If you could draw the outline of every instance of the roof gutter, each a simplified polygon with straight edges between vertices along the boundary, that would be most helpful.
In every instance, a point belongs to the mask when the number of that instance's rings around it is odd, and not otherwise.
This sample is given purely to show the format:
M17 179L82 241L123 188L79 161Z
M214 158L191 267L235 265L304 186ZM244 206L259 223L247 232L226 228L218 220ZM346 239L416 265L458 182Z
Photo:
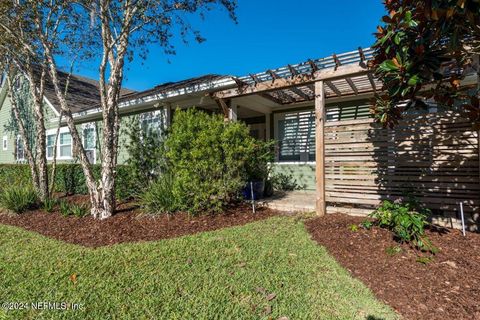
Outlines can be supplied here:
M223 78L212 81L205 82L197 85L188 86L174 90L169 90L162 93L157 93L136 99L126 100L119 103L119 108L120 114L126 114L138 111L143 111L149 109L153 104L161 102L162 103L167 103L180 97L192 94L197 94L209 92L214 92L237 86L233 76L228 76ZM74 122L78 123L83 123L97 120L102 118L102 109L98 107L81 112L73 113ZM66 124L66 120L62 120L61 125ZM58 118L50 120L53 122L56 121L58 122Z

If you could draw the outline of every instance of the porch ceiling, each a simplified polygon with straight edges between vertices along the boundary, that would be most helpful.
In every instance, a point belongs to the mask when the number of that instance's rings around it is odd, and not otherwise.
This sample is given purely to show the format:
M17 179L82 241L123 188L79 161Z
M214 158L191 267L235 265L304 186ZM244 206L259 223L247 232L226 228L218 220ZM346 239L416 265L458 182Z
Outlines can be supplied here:
M314 82L321 80L325 80L325 92L326 98L345 97L374 92L381 89L382 85L380 81L374 78L371 72L367 70L366 64L367 60L372 58L373 52L371 48L364 49L360 48L355 51L315 60L311 60L295 65L290 65L280 68L242 77L236 79L237 88L220 91L214 94L214 98L221 99L228 99L251 95L259 95L281 105L285 105L314 100L315 96L314 89Z

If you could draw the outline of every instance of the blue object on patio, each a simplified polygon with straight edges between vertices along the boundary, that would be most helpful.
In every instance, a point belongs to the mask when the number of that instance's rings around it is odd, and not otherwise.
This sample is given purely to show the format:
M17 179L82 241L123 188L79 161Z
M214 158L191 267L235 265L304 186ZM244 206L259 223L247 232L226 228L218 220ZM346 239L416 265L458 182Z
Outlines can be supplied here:
M248 182L242 191L242 192L244 199L249 200L257 200L263 198L264 191L265 187L265 185L264 181L253 181L252 183ZM252 199L251 185L253 185L253 198L255 199Z

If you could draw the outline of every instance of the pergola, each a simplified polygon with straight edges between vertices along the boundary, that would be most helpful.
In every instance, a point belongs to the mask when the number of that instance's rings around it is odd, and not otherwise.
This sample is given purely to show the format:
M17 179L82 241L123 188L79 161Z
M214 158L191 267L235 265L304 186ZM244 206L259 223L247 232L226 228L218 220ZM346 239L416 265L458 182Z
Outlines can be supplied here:
M372 71L367 69L367 62L372 56L373 52L371 48L364 49L360 48L355 51L315 60L311 60L297 65L292 65L235 79L238 87L213 93L213 97L222 109L227 118L230 113L230 100L234 98L252 95L258 95L273 101L280 105L292 105L308 101L315 101L316 144L316 210L318 215L325 215L326 211L325 182L325 150L324 141L325 113L326 100L333 98L355 96L362 94L371 93L381 90L382 84L373 76Z

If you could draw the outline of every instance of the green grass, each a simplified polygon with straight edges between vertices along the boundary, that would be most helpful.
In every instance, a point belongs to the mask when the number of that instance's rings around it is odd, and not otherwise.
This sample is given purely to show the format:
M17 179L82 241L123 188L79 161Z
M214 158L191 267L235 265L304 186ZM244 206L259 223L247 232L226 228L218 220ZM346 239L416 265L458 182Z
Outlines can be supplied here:
M397 317L391 309L378 301L362 283L352 278L326 251L311 240L301 221L286 217L277 217L247 225L174 239L147 243L123 244L95 249L89 249L57 241L13 227L0 225L0 302L30 302L37 301L82 303L81 311L30 310L26 311L0 311L0 318L13 319L276 319L282 316L292 319L392 319ZM77 274L76 285L71 278L71 274ZM269 301L266 296L273 293L276 297ZM264 314L269 305L271 314Z

